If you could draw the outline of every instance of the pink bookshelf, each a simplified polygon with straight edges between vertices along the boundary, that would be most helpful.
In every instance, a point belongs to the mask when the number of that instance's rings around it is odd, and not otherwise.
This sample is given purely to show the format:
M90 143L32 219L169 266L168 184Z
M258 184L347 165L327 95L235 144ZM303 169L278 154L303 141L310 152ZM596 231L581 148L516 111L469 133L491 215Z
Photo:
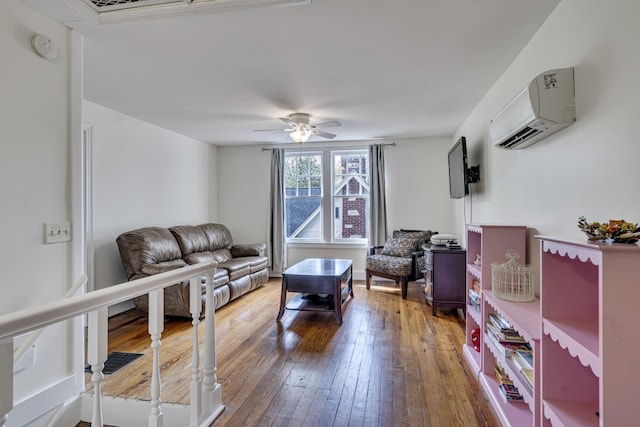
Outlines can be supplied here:
M535 236L540 242L540 297L530 302L511 302L496 298L491 289L491 262L505 262L504 255L509 248L524 255L526 244L526 227L512 226L467 225L467 287L471 287L474 280L480 280L481 302L479 311L473 308L468 297L465 359L475 373L504 426L566 427L627 426L640 425L640 418L637 413L637 392L640 382L640 371L637 367L640 356L640 336L637 325L637 308L640 301L640 246L636 244L598 244L579 239L567 239L545 236ZM485 326L493 313L498 314L530 344L534 352L532 384L526 380L519 368L495 339L491 338ZM494 372L496 364L502 366L522 395L523 402L506 401L498 389L499 384ZM470 334L475 327L481 330L480 353L473 349ZM480 266L474 263L478 254L481 259Z
M539 376L538 359L535 354L538 348L541 333L540 310L539 300L529 303L518 303L501 300L494 297L491 291L491 263L503 263L507 261L506 254L510 249L520 254L522 263L526 258L526 226L500 225L485 225L467 224L467 290L471 289L474 279L480 282L481 303L479 312L473 308L469 296L467 301L466 342L463 353L468 364L477 375L480 384L486 392L502 423L507 426L539 426L540 403L539 394L536 390ZM514 327L529 343L534 350L534 386L528 383L516 365L501 350L498 344L491 340L485 326L491 313L498 313ZM507 401L501 394L495 372L496 363L500 364L523 396L524 402ZM476 327L481 331L481 343L479 352L474 349L470 334ZM475 261L480 255L480 262Z
M640 372L637 368L640 351L640 336L637 325L637 307L640 300L640 281L637 271L640 264L640 247L636 244L598 244L580 240L565 239L546 236L536 236L540 242L541 286L540 290L542 325L541 352L541 395L544 426L635 426L640 424L637 412L637 392L640 381Z

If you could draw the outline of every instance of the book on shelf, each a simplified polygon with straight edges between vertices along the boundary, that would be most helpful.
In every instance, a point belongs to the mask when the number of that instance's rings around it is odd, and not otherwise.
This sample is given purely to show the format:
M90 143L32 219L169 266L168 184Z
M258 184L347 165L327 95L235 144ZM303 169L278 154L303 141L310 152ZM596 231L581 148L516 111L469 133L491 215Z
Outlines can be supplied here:
M510 378L506 372L500 364L496 361L495 364L495 374L496 378L500 384L513 384L512 380Z
M533 365L534 363L533 358L534 356L532 351L515 350L511 356L511 357L514 362L519 368L521 371L525 369L533 369Z
M519 393L518 388L511 384L499 384L499 388L501 396L508 402L524 402L524 397Z
M514 343L510 342L500 342L499 340L491 330L487 330L486 336L491 342L496 350L502 355L506 357L511 357L515 351L528 352L532 352L531 346L525 342L518 342Z
M518 390L518 388L514 385L513 384L501 383L500 386L501 391L506 395L511 396L521 396L521 395Z
M479 294L481 294L481 291L480 280L476 278L473 278L471 284L471 288Z
M495 325L490 318L490 322L486 322L487 329L491 331L495 336L499 342L504 343L526 343L526 340L516 332L514 330L505 332L505 329Z
M522 369L521 372L527 383L533 388L534 386L534 369L530 369L526 368L528 369Z
M504 333L516 333L511 324L506 321L503 317L496 313L489 313L489 321L499 330Z
M477 313L481 313L481 301L480 294L474 290L473 289L469 289L468 294L469 292L469 303L474 309Z

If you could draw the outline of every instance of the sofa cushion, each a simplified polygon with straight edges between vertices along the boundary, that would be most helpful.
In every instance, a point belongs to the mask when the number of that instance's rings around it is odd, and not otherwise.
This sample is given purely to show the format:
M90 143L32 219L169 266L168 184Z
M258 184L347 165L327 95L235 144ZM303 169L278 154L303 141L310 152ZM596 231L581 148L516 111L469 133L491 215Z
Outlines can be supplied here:
M216 261L213 253L209 251L203 251L201 252L197 252L186 255L183 258L186 263L190 265L201 263L203 262Z
M209 251L209 241L206 234L204 232L201 227L186 225L170 227L169 229L175 238L179 245L183 256L196 252Z
M204 232L208 240L208 247L207 249L214 252L219 249L231 249L233 242L231 234L228 228L222 224L207 223L196 226Z
M366 269L374 273L377 272L381 272L398 276L409 276L412 272L412 259L409 257L387 256L389 255L375 254L377 255L372 255L366 258Z
M266 248L266 244L262 243L258 243L256 244L252 244L234 245L231 249L231 253L233 257L257 256L261 255Z
M156 264L168 261L176 260L182 258L180 248L176 240L170 231L166 228L154 227L146 227L120 234L116 240L120 253L127 280L131 280L132 277L141 273L143 266Z
M222 263L227 262L233 259L231 252L227 249L219 249L212 252L215 261L219 262L217 263Z
M387 240L380 254L383 255L398 257L410 257L411 255L423 241L413 238L392 238Z
M228 270L230 282L237 279L250 274L251 270L251 262L245 258L237 258L218 264L218 268Z
M250 269L251 273L253 273L260 270L268 268L268 258L264 256L257 256L253 257L244 257L250 264Z
M401 229L399 230L394 230L392 236L394 238L411 238L420 240L418 247L415 249L419 249L423 242L429 243L432 235L438 233L430 230L409 230Z
M227 270L219 268L220 269L217 269L214 275L214 289L224 285L228 285L229 281L229 276ZM206 278L203 278L203 285L205 284Z
M153 275L162 273L187 266L187 263L181 259L174 260L155 264L148 265L142 266L141 272L146 275Z
M246 275L235 279L237 280L233 280L229 283L230 295L230 299L233 300L252 290L252 283L250 275Z

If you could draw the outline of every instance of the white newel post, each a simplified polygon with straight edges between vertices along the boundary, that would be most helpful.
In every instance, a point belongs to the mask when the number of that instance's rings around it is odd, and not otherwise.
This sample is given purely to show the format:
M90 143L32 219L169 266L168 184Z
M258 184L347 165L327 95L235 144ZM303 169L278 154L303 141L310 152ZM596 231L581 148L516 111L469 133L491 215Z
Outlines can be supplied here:
M160 338L164 328L164 290L160 289L149 292L149 314L148 323L149 333L152 341L151 346L153 353L153 362L151 388L151 411L149 417L149 427L163 427L163 417L161 405L161 387L159 355L159 351L161 344Z
M88 337L87 360L91 367L92 372L91 381L94 387L93 405L92 422L92 426L101 427L103 426L102 402L101 387L104 380L103 368L107 359L108 343L108 311L107 307L103 307L88 313Z
M13 338L7 338L0 341L0 427L4 427L8 420L8 414L11 410L13 406Z
M192 366L192 378L190 392L190 426L194 427L198 426L201 413L202 402L201 395L200 368L199 343L198 326L200 322L200 316L202 309L202 286L200 277L192 277L190 280L190 310L192 315L193 333Z
M202 390L203 388L203 413L209 416L222 411L221 393L220 386L217 382L217 377L216 373L217 367L216 356L215 315L214 284L213 280L216 268L206 274L206 280L205 318L204 347L203 376Z

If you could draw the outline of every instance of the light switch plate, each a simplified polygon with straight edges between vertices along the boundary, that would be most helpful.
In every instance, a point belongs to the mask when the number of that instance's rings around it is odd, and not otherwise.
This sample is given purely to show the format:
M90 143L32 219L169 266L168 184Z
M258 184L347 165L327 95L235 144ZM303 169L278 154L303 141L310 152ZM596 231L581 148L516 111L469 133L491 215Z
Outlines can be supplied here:
M45 243L55 243L66 242L71 241L71 222L63 222L59 223L44 223L44 235Z

